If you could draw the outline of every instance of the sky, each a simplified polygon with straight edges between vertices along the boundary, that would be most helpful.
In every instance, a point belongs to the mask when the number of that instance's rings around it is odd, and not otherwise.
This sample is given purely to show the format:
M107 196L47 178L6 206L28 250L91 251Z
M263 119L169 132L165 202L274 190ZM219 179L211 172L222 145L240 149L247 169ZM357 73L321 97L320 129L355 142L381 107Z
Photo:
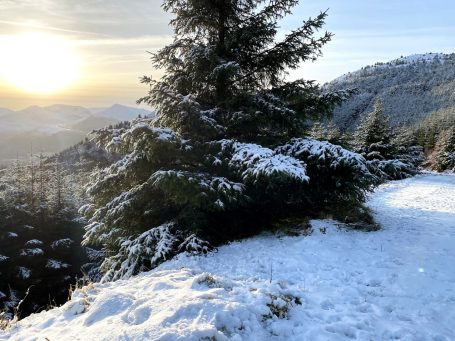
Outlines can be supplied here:
M96 107L102 107L117 103L134 106L137 99L147 93L147 87L138 81L142 75L160 76L161 72L153 69L148 52L152 52L172 41L172 32L168 24L171 17L162 11L159 0L0 0L0 56L8 47L7 43L21 35L32 33L58 38L77 60L78 72L73 82L60 90L45 94L38 94L11 85L10 81L0 74L0 107L19 109L32 105L48 105L58 103ZM377 62L382 62L417 53L436 52L455 53L455 2L451 0L386 0L376 1L354 0L303 0L281 24L281 35L298 26L307 18L316 16L321 10L329 9L325 29L335 34L333 39L323 50L324 56L314 63L307 63L290 73L290 79L302 78L316 80L322 84L343 74ZM39 46L31 44L31 48L26 50L23 64L39 55Z

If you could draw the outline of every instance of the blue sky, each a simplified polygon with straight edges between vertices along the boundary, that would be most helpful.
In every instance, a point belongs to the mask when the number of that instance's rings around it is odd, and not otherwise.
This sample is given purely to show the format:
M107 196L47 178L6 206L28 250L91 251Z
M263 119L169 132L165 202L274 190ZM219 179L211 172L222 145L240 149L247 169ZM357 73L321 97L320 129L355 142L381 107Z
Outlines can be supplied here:
M317 13L320 9L329 9L326 28L335 34L334 39L324 48L324 57L313 64L304 65L294 76L298 77L305 76L323 82L328 81L342 74L379 61L386 61L411 54L431 52L440 52L451 53L455 52L455 1L445 0L434 0L430 1L416 0L384 0L378 1L344 0L309 0L301 2L292 18L287 19L283 28L288 29L297 24L298 20Z
M18 108L34 104L68 103L89 106L102 106L117 102L133 106L136 99L144 95L147 89L137 81L142 74L161 75L152 68L146 51L154 51L170 41L171 31L167 24L170 17L161 11L160 0L0 0L0 45L3 38L23 33L34 32L62 37L72 44L82 61L80 81L63 91L45 96L22 92L9 86L0 78L0 107ZM383 0L379 1L357 0L304 0L294 10L293 15L287 17L282 23L282 34L299 25L303 20L316 15L322 10L329 9L326 29L336 35L323 51L325 55L315 63L309 63L292 72L291 78L301 78L314 79L322 83L335 78L345 73L376 62L394 59L404 55L429 52L455 52L455 1L451 0Z

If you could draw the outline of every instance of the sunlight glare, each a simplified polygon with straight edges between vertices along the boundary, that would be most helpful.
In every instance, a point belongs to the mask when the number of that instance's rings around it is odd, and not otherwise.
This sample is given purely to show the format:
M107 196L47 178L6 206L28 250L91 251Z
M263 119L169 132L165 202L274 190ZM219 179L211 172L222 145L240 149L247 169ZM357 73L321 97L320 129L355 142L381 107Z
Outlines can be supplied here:
M77 80L79 72L79 62L68 41L60 37L29 33L25 34L5 37L0 39L0 76L10 84L25 91L35 93L53 93L69 85Z

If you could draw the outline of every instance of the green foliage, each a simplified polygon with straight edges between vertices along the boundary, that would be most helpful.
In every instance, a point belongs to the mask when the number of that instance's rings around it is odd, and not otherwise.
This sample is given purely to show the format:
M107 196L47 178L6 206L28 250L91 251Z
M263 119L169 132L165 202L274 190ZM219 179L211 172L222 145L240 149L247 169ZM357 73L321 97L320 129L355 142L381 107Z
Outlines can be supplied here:
M418 144L424 147L424 151L428 154L432 152L436 145L437 140L439 135L442 131L455 126L455 109L450 107L451 108L443 109L434 112L430 115L421 121L416 124L412 127L413 134L417 140Z
M335 203L340 204L344 202L357 203L362 202L365 198L365 194L371 189L375 179L368 169L366 160L360 155L324 141L321 142L309 139L293 139L290 143L278 148L281 153L295 157L305 163L307 172L310 179L308 189L311 198L309 205L315 210Z
M325 93L312 81L299 80L291 82L286 80L287 72L298 67L302 62L315 60L321 53L321 47L331 39L331 33L316 34L324 24L326 12L303 22L301 27L291 31L280 41L276 40L280 21L297 4L297 0L264 1L260 0L165 0L163 7L175 16L171 23L175 32L173 42L151 56L154 66L165 71L160 81L145 77L141 80L150 86L149 94L138 101L155 107L157 114L156 119L138 119L127 127L115 127L100 130L95 139L99 146L111 152L124 154L123 158L109 167L95 171L87 190L91 202L80 210L88 218L84 243L101 245L108 256L104 262L105 280L118 279L152 267L179 252L206 249L207 241L214 245L236 238L253 234L288 216L313 214L325 201L346 198L360 202L370 188L371 176L362 157L353 153L338 164L336 159L345 157L347 151L329 144L334 151L325 160L313 158L310 154L294 155L281 145L304 134L308 120L327 116L351 91ZM310 146L318 141L307 141Z
M302 26L288 33L283 40L277 42L278 22L299 2L295 0L271 1L265 4L258 0L238 0L222 1L200 0L176 0L164 2L164 9L174 14L176 18L170 22L176 33L173 43L151 56L155 66L165 70L165 76L157 82L146 76L142 81L151 86L150 94L139 101L153 105L158 111L157 126L169 127L185 138L208 141L212 139L233 138L250 142L279 139L302 134L304 127L304 119L330 113L334 106L347 96L347 92L321 94L319 87L312 81L299 80L292 82L286 81L287 72L298 67L301 62L314 60L321 55L321 48L332 38L329 32L315 38L316 32L323 27L326 12L304 22Z
M349 146L346 137L342 134L340 128L333 122L335 121L331 120L329 122L323 123L319 121L314 122L309 133L309 136L314 139L322 141L327 141L333 144L344 146Z
M434 149L433 153L430 158L431 165L434 170L441 171L455 171L455 127L450 127L444 130L440 133Z
M389 180L396 180L405 178L416 174L422 161L422 151L417 142L410 131L403 128L397 128L393 132L388 122L388 117L383 111L381 102L377 101L374 106L374 110L364 117L354 134L352 144L355 150L362 154L368 161L368 168L376 177L377 184Z
M391 137L391 130L389 126L387 117L383 111L381 102L377 101L374 106L374 110L367 115L361 122L356 131L354 137L354 148L369 160L377 159L382 160L388 158L393 154L392 147L390 143Z

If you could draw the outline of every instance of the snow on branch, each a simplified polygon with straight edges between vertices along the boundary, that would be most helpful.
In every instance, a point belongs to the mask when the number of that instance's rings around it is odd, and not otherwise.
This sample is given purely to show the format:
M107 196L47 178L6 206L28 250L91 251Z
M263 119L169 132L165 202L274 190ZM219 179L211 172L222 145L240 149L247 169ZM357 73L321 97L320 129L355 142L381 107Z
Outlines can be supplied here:
M244 194L244 184L233 182L226 178L203 173L197 173L186 171L169 170L167 171L158 171L154 173L150 179L154 187L164 191L167 197L175 203L180 204L189 204L196 207L201 207L205 209L220 211L230 207L240 205L248 199Z
M232 150L232 156L230 157L229 166L240 171L243 180L255 182L260 178L277 177L281 176L305 183L309 181L306 171L305 164L301 161L291 156L284 155L277 153L271 149L255 144L242 143L228 140L221 141L223 151Z
M140 272L152 269L162 262L172 257L176 254L183 251L202 253L208 252L211 248L209 244L205 241L192 234L186 237L180 232L184 229L178 229L174 222L168 222L144 232L136 237L122 239L119 252L115 256L107 258L101 266L106 272L102 280L102 282L120 279L126 279Z
M288 144L278 147L276 151L283 154L295 157L301 160L307 160L322 161L321 165L325 165L325 161L329 161L330 168L335 169L341 166L348 166L366 173L368 173L367 163L363 156L345 149L340 146L332 144L326 141L320 141L312 139L296 138L298 139L292 139Z
M105 260L102 265L102 269L107 270L102 279L102 282L124 278L128 278L140 272L148 270L157 265L159 261L163 261L169 258L173 255L173 251L178 244L178 240L173 232L174 223L168 223L152 228L135 238L127 239L123 239L118 254Z

